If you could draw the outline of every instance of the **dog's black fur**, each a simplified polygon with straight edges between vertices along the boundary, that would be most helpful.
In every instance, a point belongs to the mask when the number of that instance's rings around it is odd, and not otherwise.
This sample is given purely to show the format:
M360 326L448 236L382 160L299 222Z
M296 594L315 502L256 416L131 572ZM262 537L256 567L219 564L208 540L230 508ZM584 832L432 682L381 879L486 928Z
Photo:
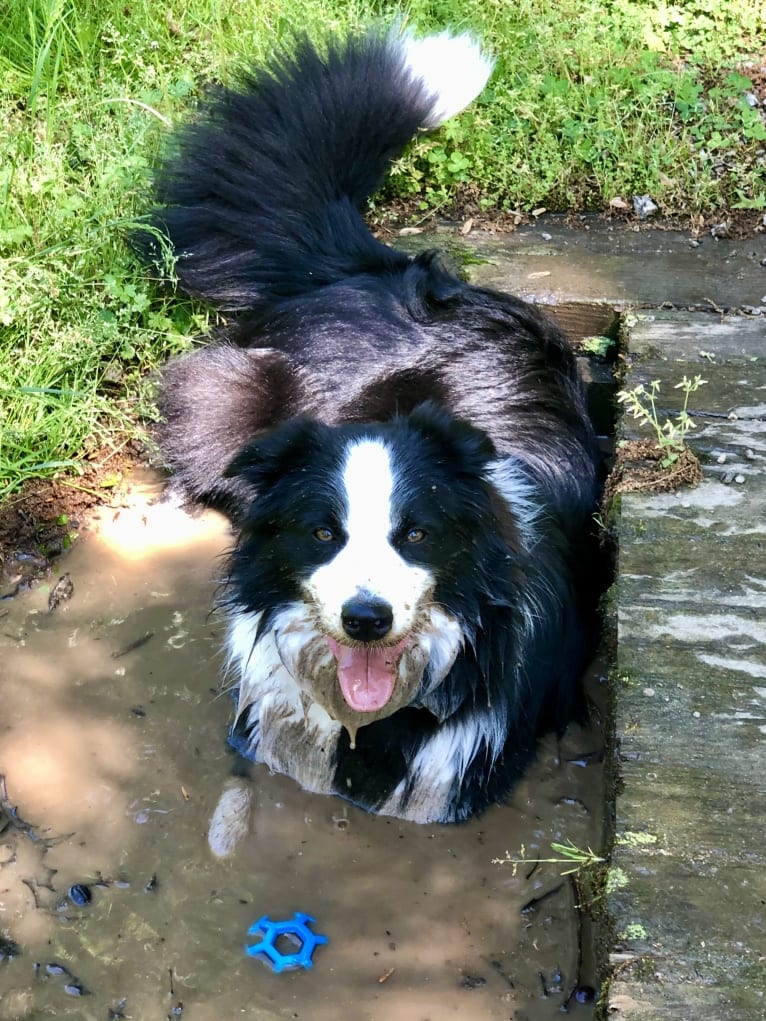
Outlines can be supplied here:
M158 207L151 221L172 243L179 288L216 304L229 318L212 343L170 363L163 376L161 444L176 485L188 498L224 508L242 529L225 601L233 618L253 617L248 656L230 639L232 658L240 672L241 704L234 739L247 754L295 776L305 787L342 794L365 807L423 821L462 819L505 797L531 758L540 731L566 725L586 653L581 581L591 570L587 532L597 493L595 444L572 351L559 329L537 309L517 298L463 283L433 251L412 258L373 239L361 215L385 171L432 112L435 95L404 60L396 35L374 33L317 47L303 41L269 70L253 72L238 89L211 95L157 174ZM318 546L311 533L337 503L344 454L359 436L385 444L396 472L395 514L427 524L428 543L410 547L392 534L390 543L407 565L422 566L436 580L429 596L462 635L454 664L434 688L429 667L406 705L360 728L355 749L339 727L322 768L302 765L313 753L311 729L284 731L289 754L270 753L259 704L271 682L257 677L260 644L305 598L306 579L339 551ZM428 792L429 750L456 758L443 790Z

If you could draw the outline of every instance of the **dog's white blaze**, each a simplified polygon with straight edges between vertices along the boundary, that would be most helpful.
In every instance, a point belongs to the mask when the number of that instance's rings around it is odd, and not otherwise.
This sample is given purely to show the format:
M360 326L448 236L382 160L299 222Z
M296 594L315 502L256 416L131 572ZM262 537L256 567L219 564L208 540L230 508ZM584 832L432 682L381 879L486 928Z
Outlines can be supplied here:
M430 572L406 562L391 544L391 534L395 525L393 508L396 483L389 450L381 440L364 439L351 444L348 450L342 476L347 513L343 523L348 540L333 560L317 569L308 581L307 589L322 617L328 632L341 635L341 611L345 602L362 591L387 602L393 610L392 639L403 637L412 628L423 600L434 586Z
M372 550L388 545L388 537L392 527L392 501L394 489L394 480L389 452L383 442L369 439L356 442L349 448L343 472L343 484L345 489L348 509L345 525L349 538L349 545L354 544Z
M483 90L491 74L494 64L493 60L482 53L479 43L469 34L453 36L447 31L438 35L417 39L409 35L403 36L401 41L406 63L414 78L419 78L434 96L433 106L422 127L434 128L467 107Z

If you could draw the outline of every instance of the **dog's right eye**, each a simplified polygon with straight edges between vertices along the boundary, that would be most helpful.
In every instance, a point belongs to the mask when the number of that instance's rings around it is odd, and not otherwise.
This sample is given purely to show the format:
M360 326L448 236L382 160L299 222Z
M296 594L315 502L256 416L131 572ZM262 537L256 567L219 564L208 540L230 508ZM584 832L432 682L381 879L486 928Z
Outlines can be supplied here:
M334 540L335 536L332 530L326 527L320 527L315 529L313 533L314 537L320 541L326 543Z

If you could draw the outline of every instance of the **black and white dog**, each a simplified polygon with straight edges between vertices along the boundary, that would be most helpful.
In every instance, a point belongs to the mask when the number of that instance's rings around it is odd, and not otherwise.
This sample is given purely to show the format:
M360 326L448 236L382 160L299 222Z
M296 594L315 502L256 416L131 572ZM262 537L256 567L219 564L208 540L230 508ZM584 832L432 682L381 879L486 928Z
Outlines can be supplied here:
M572 351L556 326L524 301L462 282L431 252L413 258L376 241L361 216L389 165L419 129L434 127L469 103L483 88L492 67L471 37L445 34L421 40L390 30L313 46L304 40L267 70L252 72L239 88L211 95L158 173L158 207L151 222L173 245L179 287L216 304L230 321L212 344L170 363L163 378L161 446L185 496L226 509L242 531L233 554L224 603L229 620L228 651L239 700L231 740L245 755L293 778L310 791L338 794L369 810L420 822L462 820L506 797L534 753L539 733L567 723L586 651L579 585L591 569L585 537L596 498L596 451Z

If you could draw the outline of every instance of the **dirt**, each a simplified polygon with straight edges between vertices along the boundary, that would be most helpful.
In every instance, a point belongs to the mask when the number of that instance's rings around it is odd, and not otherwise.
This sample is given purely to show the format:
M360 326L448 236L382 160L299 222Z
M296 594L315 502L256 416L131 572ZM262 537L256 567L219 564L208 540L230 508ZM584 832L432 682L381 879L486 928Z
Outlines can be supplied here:
M419 210L417 199L391 201L372 218L370 225L380 239L391 244L396 237L416 232L430 232L450 225L455 234L467 236L476 230L499 234L512 232L523 226L539 223L544 229L546 214L552 212L543 207L533 212L482 207L477 196L468 188L457 193L452 203L440 207L438 213ZM759 237L766 233L765 211L734 209L675 217L659 217L644 221L638 220L631 209L615 208L605 212L571 213L563 217L564 223L576 232L586 224L602 225L619 224L643 232L685 232L693 239L707 235L730 240L743 240Z
M134 473L145 467L141 446L136 442L128 442L117 449L102 450L83 465L82 474L32 480L0 504L0 600L11 598L51 572L59 558L81 537L88 533L93 513L98 507L111 507L114 513L119 513Z
M608 509L615 495L630 492L651 492L655 493L672 492L684 486L696 486L703 478L699 459L686 444L681 451L670 455L667 449L661 448L651 440L643 439L623 442L617 445L614 455L614 464L606 483L602 506ZM670 464L664 464L669 456L674 457Z
M577 1018L593 1018L596 976L587 903L564 863L548 862L555 841L600 848L604 805L602 742L596 712L593 727L572 726L560 742L549 739L510 803L461 826L420 826L364 813L336 798L308 794L263 767L242 768L225 743L232 702L220 686L222 621L211 610L231 535L225 520L211 514L192 517L159 500L162 479L143 475L126 488L117 507L102 508L53 573L0 607L0 775L0 1018L183 1018L214 1021L246 1014L262 1019L405 1021L457 1017L470 1021L552 1021L565 1005ZM245 953L249 928L260 918L291 919L296 911L308 914L329 943L316 948L312 969L278 974ZM208 848L208 826L224 791L246 791L251 812L229 857L217 859ZM595 663L588 682L597 700L604 693L603 667ZM51 599L59 574L67 576L62 599ZM518 863L495 864L509 853Z

